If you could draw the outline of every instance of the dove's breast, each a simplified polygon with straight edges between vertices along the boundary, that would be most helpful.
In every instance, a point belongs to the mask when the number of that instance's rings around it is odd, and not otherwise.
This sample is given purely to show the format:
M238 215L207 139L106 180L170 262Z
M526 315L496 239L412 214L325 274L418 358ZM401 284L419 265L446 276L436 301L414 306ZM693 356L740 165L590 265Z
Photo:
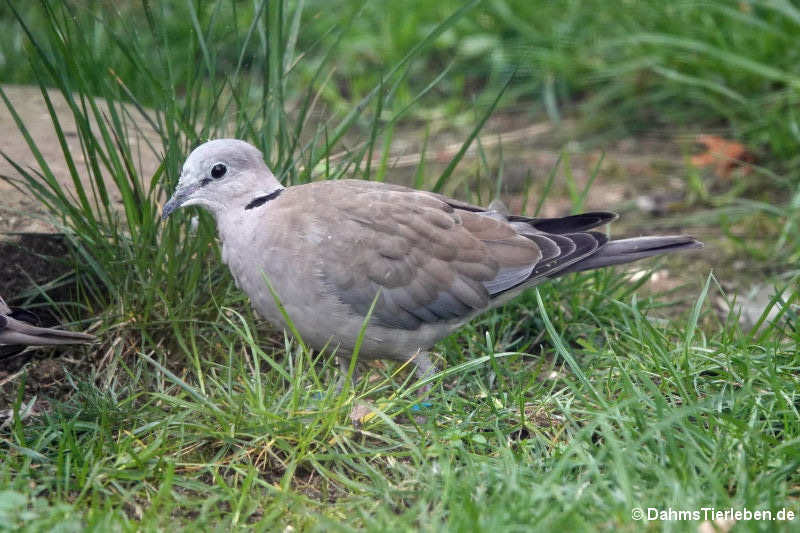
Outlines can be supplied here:
M327 346L328 354L336 348L340 353L352 351L363 325L364 315L356 313L335 294L328 280L331 267L322 248L329 246L329 233L335 233L337 228L329 224L322 224L315 218L313 209L296 210L283 208L282 201L292 189L288 189L279 198L258 209L217 220L222 244L222 259L228 266L239 288L247 294L257 312L275 326L286 328L287 323L270 290L267 281L272 285L288 316L306 344L318 350ZM361 356L365 358L392 358L404 360L412 356L417 349L433 343L447 333L440 322L437 327L423 326L414 330L403 331L370 324L364 335ZM456 328L462 321L452 323L452 329ZM306 208L314 203L306 201Z

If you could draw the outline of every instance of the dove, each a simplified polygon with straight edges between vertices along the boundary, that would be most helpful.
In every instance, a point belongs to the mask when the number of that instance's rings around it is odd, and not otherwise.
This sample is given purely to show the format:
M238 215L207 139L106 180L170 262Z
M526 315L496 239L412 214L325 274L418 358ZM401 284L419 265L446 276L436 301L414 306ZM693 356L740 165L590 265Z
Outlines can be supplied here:
M217 138L194 148L184 163L176 189L162 209L163 220L180 207L197 206L208 210L216 220L223 261L227 264L238 287L246 293L258 314L277 327L288 328L277 297L302 340L314 350L333 349L345 370L368 315L357 358L414 361L418 378L423 378L436 371L429 354L434 344L486 310L502 305L529 288L566 274L630 262L655 255L703 247L702 243L686 235L646 236L612 240L596 229L618 218L615 213L600 211L556 218L532 218L505 214L499 209L487 209L438 194L381 182L349 179L319 181L284 188L267 166L260 151L246 141Z
M21 347L32 345L55 345L92 342L96 337L88 334L34 326L38 319L29 312L18 309L11 309L0 296L0 355L7 356L18 352Z

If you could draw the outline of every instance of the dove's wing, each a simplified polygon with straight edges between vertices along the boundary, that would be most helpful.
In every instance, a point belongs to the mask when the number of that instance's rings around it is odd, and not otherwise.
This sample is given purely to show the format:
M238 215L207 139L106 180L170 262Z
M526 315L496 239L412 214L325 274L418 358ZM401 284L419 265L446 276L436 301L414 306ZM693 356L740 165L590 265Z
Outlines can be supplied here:
M358 315L365 316L380 290L373 314L374 323L385 327L415 329L424 324L464 319L491 305L493 299L510 290L526 287L559 271L593 253L607 241L600 233L577 231L561 235L542 232L536 228L534 219L518 218L511 223L501 215L436 195L395 186L389 187L369 182L346 180L305 189L304 207L321 207L312 213L319 227L330 228L331 238L319 238L313 252L319 274L331 293ZM614 217L608 214L600 220Z

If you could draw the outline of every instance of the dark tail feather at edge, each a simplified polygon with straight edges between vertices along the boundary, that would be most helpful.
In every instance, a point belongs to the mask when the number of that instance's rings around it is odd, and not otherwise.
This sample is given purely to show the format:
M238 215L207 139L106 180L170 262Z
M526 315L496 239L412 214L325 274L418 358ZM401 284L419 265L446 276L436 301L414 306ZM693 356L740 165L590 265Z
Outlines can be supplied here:
M520 216L511 216L507 217L509 222L520 222L531 226L537 230L544 233L565 234L581 232L612 222L619 217L616 213L601 211L596 212L588 212L580 214L554 218L531 218Z
M95 337L88 334L77 332L38 327L16 319L9 316L0 315L0 345L13 345L17 344L28 345L53 345L77 343L85 343L93 341Z
M613 265L627 263L648 257L682 250L702 248L704 244L690 236L680 235L673 236L653 236L637 237L610 241L606 244L596 253L576 263L561 271L558 275L600 268Z

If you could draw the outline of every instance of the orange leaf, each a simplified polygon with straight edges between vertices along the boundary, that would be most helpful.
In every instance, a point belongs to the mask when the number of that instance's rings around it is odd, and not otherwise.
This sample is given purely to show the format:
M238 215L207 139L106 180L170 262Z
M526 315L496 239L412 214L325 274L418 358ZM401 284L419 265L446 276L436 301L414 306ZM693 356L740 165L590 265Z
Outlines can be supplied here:
M691 163L698 167L714 166L714 172L719 178L728 179L733 169L743 163L752 162L754 158L744 145L738 142L724 139L714 135L701 134L697 136L697 142L705 146L707 151L691 157Z

